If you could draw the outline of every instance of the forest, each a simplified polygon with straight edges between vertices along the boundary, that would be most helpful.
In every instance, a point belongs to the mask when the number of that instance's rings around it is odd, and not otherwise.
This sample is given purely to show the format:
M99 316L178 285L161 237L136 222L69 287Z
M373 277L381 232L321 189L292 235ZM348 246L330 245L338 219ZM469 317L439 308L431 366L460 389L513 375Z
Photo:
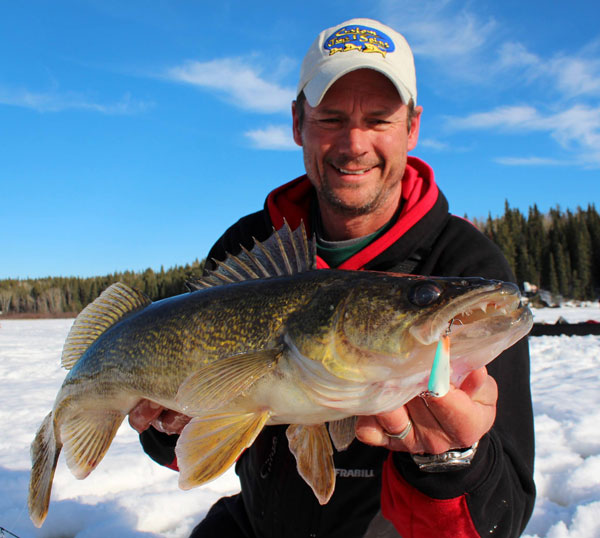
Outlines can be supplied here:
M473 223L500 247L513 269L519 283L527 282L567 299L596 300L600 297L600 216L593 203L585 209L561 211L558 207L543 215L535 205L529 208L527 215L505 203L504 215L494 218L490 215L486 220L473 219ZM119 280L145 293L154 301L187 291L185 281L201 275L204 262L196 260L192 263L156 272L149 268L142 272L129 271L88 278L72 277L51 277L35 279L0 279L0 317L61 317L74 316L111 284Z

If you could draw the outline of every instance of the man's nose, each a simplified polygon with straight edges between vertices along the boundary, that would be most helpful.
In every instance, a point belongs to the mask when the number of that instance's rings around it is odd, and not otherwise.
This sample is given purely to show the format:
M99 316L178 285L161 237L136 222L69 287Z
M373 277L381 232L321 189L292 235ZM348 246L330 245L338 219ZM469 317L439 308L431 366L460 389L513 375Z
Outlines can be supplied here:
M343 153L352 158L360 156L368 152L369 140L368 132L360 127L355 125L348 125L341 134L340 149Z

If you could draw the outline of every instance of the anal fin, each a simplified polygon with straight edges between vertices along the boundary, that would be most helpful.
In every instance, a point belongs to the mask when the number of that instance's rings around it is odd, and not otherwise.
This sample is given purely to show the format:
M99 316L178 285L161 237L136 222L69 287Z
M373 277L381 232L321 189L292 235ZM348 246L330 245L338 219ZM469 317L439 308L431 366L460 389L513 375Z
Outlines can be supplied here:
M333 450L328 432L324 424L319 425L290 425L287 429L286 433L290 450L296 458L298 472L311 488L321 505L327 504L335 488L335 471L332 454Z
M196 417L189 422L182 432L176 446L176 453L178 464L180 470L179 485L181 489L189 489L214 479L223 473L234 463L244 450L252 444L271 415L267 410L259 413L250 413L234 415L219 415Z

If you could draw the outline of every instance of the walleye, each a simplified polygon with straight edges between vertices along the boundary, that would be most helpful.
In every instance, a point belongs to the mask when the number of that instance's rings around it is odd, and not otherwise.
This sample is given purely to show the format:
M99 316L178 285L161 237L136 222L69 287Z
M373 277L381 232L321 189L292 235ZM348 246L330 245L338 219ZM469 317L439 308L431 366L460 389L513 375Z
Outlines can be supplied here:
M64 344L61 364L69 370L51 411L44 419L31 446L32 464L28 501L31 520L40 527L48 512L53 477L60 452L64 451L68 467L76 478L83 479L100 463L125 416L143 398L193 417L181 433L176 447L180 487L187 489L214 479L228 469L267 424L288 424L287 437L299 471L322 505L328 501L336 485L332 451L345 449L354 439L354 417L394 410L427 389L431 377L446 377L432 384L438 388L459 383L470 371L484 365L529 332L532 324L531 312L520 304L519 289L513 284L476 278L440 278L361 271L315 270L315 243L308 240L302 226L292 233L287 224L266 241L219 264L218 269L192 285L194 291L155 302L120 282L112 285L78 315ZM432 373L432 365L450 354L450 368Z

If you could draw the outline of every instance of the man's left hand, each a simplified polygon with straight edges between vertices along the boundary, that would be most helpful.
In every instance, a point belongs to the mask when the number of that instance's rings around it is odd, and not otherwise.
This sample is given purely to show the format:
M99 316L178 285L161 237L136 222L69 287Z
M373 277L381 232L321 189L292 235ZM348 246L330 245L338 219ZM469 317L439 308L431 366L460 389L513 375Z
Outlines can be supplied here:
M470 373L458 389L452 386L444 397L420 396L415 398L402 407L393 411L375 416L364 416L358 418L356 429L357 438L366 444L385 447L391 450L407 452L414 454L438 454L454 449L470 447L487 433L492 426L495 419L498 393L496 382L487 372L487 368L483 367ZM403 440L391 437L386 434L398 434L404 431L410 419L412 427Z

